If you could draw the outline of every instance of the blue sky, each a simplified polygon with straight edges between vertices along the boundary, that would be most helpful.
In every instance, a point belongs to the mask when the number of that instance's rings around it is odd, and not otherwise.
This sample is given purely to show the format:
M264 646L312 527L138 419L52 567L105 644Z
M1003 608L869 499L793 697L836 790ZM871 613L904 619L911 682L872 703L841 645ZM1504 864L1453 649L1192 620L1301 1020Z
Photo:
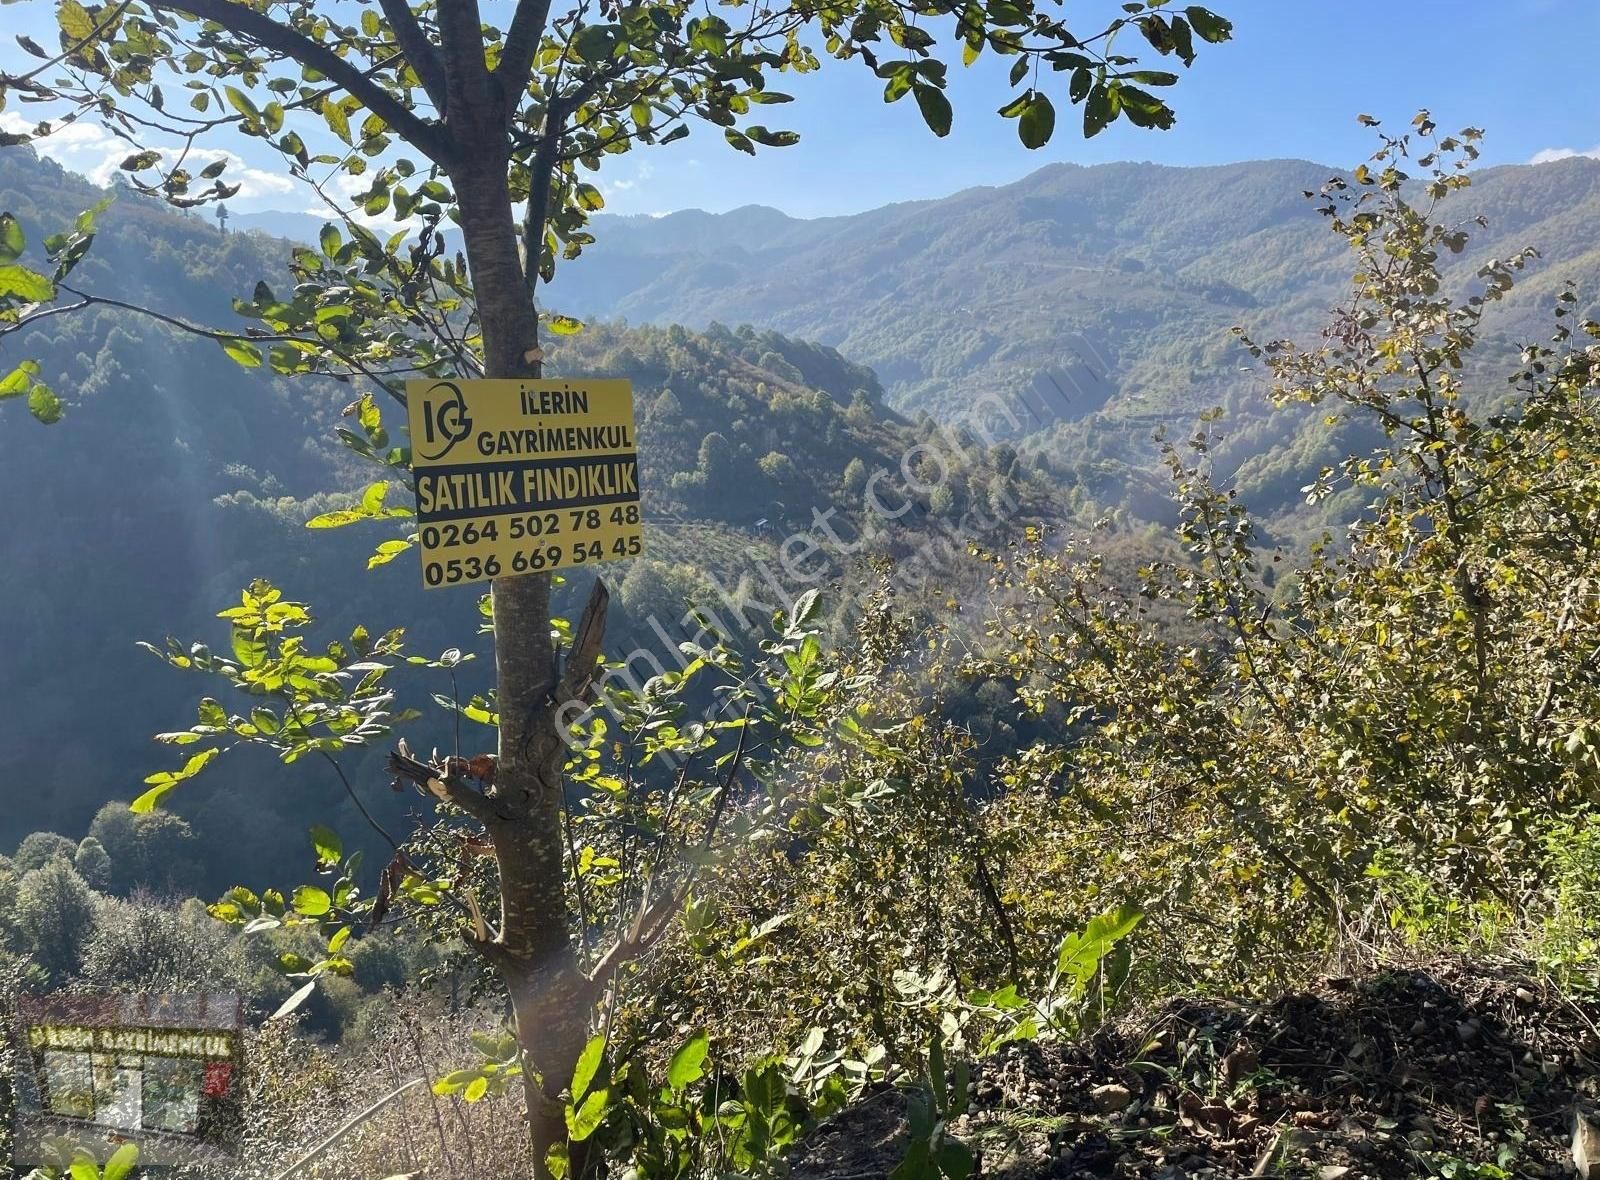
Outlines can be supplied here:
M1363 111L1400 126L1422 105L1448 130L1470 123L1487 128L1486 162L1527 162L1545 153L1600 153L1600 88L1594 81L1594 51L1600 44L1600 2L1575 0L1210 0L1210 6L1235 22L1235 41L1207 47L1170 95L1179 123L1169 132L1143 132L1121 123L1085 143L1064 111L1054 141L1041 151L1025 151L995 111L1009 96L1004 62L987 54L971 69L950 71L956 123L949 137L938 141L924 127L911 99L885 106L880 83L857 62L826 62L817 74L773 83L796 96L794 104L766 108L767 123L800 131L801 144L749 157L726 147L717 128L703 128L678 144L611 159L598 180L612 213L658 213L694 207L718 211L757 202L803 217L852 212L895 201L941 196L969 186L1010 182L1047 163L1140 160L1186 165L1298 156L1332 164L1354 164L1369 152L1373 139L1354 120ZM233 203L237 209L305 209L309 203L270 170L274 161L243 139L216 143L241 154L248 194ZM53 150L67 165L85 173L107 168L128 149L85 128ZM7 23L53 44L51 5L42 0L6 6ZM1116 10L1112 0L1068 0L1088 28ZM0 48L0 69L27 59L13 46Z

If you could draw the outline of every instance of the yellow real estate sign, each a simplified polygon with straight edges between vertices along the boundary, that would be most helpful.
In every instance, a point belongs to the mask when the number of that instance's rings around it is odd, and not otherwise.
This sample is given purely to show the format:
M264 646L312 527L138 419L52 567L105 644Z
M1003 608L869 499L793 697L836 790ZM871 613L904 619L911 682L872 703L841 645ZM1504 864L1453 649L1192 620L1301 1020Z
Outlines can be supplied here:
M431 588L477 582L503 575L545 571L635 556L643 549L632 390L629 380L575 378L563 380L411 380L406 385L424 586Z

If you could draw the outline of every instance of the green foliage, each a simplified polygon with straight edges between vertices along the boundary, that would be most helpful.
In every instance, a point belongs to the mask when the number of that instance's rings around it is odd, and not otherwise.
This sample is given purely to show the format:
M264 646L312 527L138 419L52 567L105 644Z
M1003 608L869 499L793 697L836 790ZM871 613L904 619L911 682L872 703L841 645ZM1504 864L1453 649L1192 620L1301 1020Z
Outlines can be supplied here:
M1533 943L1534 955L1566 985L1589 990L1600 987L1600 921L1595 920L1600 899L1600 829L1587 814L1554 825L1544 834L1542 908L1544 917Z
M141 889L164 894L192 886L196 879L192 869L193 862L200 852L195 834L188 823L170 812L158 811L142 814L132 812L125 803L113 801L102 806L91 823L85 843L92 840L104 850L109 861L109 873L104 886L110 892L127 895Z
M96 890L105 890L109 887L112 875L112 863L108 853L98 840L88 835L78 844L73 857L74 868L90 887Z
M41 868L55 860L62 860L70 864L74 859L77 849L71 840L54 832L35 832L24 838L11 859L18 870L25 871Z
M1569 327L1571 294L1556 300L1554 346L1528 345L1503 406L1474 414L1461 386L1486 310L1507 293L1530 253L1482 266L1479 288L1462 296L1440 280L1439 259L1466 246L1464 232L1438 220L1438 205L1464 186L1476 131L1439 139L1423 114L1412 137L1386 138L1371 168L1330 184L1322 210L1359 258L1355 288L1319 347L1304 352L1285 342L1250 346L1272 372L1274 398L1377 424L1383 445L1327 469L1307 494L1314 499L1351 486L1371 501L1342 547L1326 539L1268 590L1251 515L1209 475L1214 429L1204 421L1186 448L1167 447L1188 561L1147 563L1137 598L1106 582L1103 563L1073 542L997 567L998 584L1013 603L996 633L999 656L973 666L1023 680L1022 697L1037 708L1063 708L1077 741L1039 744L1011 761L1008 782L1061 777L1061 823L1108 831L1119 855L1091 857L1066 847L1053 867L1081 890L1124 893L1167 922L1200 903L1235 949L1208 952L1185 968L1205 977L1231 978L1229 963L1263 957L1290 972L1311 928L1330 938L1339 913L1388 906L1449 931L1533 877L1543 835L1591 796L1596 776L1588 727L1600 681L1583 655L1597 626L1587 540L1600 520L1600 484L1592 476L1600 432L1594 395L1600 326ZM1432 173L1425 185L1404 184L1398 164L1414 154ZM1195 952L1177 937L1166 947L1174 965Z
M134 129L164 126L169 117L157 74L190 90L194 134L223 127L265 143L317 191L336 173L366 186L352 200L368 218L390 213L402 227L385 241L348 214L293 257L294 292L280 298L264 280L235 309L257 323L245 334L187 325L242 367L291 374L359 374L392 391L394 374L474 370L482 339L457 333L458 313L474 299L464 257L448 258L440 227L464 221L457 189L479 185L464 163L482 145L458 142L472 132L508 146L492 183L501 201L529 199L525 277L530 289L595 241L587 226L604 199L590 179L608 157L683 138L694 121L720 128L728 145L747 154L797 143L798 134L752 121L759 108L791 101L768 83L819 69L818 50L839 61L858 60L885 84L886 103L914 93L921 118L937 136L947 135L955 115L945 89L950 59L970 66L984 51L1014 59L1010 84L1031 83L1001 114L1016 115L1023 145L1040 148L1054 132L1054 106L1039 75L1068 73L1070 85L1049 85L1066 103L1083 104L1088 135L1124 116L1137 127L1170 127L1172 108L1139 86L1171 86L1177 75L1139 69L1126 40L1136 34L1157 54L1193 63L1196 41L1227 41L1230 24L1197 5L1168 16L1165 0L1130 3L1100 31L1074 30L1048 6L1016 0L998 9L964 8L950 26L931 26L911 9L848 5L823 9L767 4L741 22L678 3L600 13L520 5L509 27L457 30L446 21L430 39L411 8L367 8L356 25L329 26L308 14L228 15L215 23L223 35L196 49L184 31L223 14L171 10L165 23L151 24L119 9L95 20L75 1L58 8L63 53L78 70L58 77L0 81L0 106L13 86L69 112L64 123L92 111L132 140ZM18 222L8 211L0 237L0 336L60 309L50 306L64 291L82 308L103 300L61 283L95 237L93 209L82 216L72 236L46 241L55 279L16 262L26 245ZM191 173L182 155L142 147L120 163L128 186L184 209L237 194L224 158ZM476 77L510 99L468 118L462 100L446 122L446 77L469 66ZM18 368L36 417L54 422L62 407L51 391ZM569 316L543 315L553 335L571 335L583 326ZM14 144L48 136L56 124L47 119L6 140ZM261 58L227 51L229 36L262 47ZM330 133L346 150L313 153L310 146Z
M241 993L248 1001L265 1002L258 967L248 961L244 948L230 930L213 921L198 902L191 901L176 907L146 894L130 899L102 899L98 904L93 931L84 944L80 976L91 987L109 991L143 989L158 992L220 991Z
M742 1070L731 1069L712 1059L710 1039L701 1031L676 1046L663 1071L655 1075L640 1059L612 1060L604 1036L590 1040L569 1087L565 1113L571 1143L585 1147L559 1148L552 1154L552 1171L559 1177L570 1174L570 1152L584 1150L588 1167L594 1167L598 1155L609 1168L642 1176L679 1177L719 1174L770 1177L786 1175L781 1155L813 1122L837 1109L839 1092L834 1090L819 1104L808 1104L794 1093L784 1062L774 1057L757 1061Z
M941 1034L936 1032L929 1045L924 1073L918 1084L909 1091L907 1104L908 1144L903 1160L890 1174L892 1180L965 1180L976 1171L976 1158L971 1148L951 1131L950 1122L966 1113L969 1104L970 1066L964 1058L958 1057L953 1064L947 1062L945 1045Z
M9 920L30 956L58 985L78 970L94 925L94 908L92 892L67 859L58 858L22 874Z
M762 473L781 487L786 488L799 484L801 477L800 472L793 460L787 455L777 451L772 451L763 456L758 464Z
M221 743L189 756L179 770L154 774L145 780L151 787L131 805L136 814L152 810L180 783L197 774L226 749L243 743L268 747L287 765L309 754L331 757L387 734L394 719L387 708L394 695L383 688L384 677L393 667L382 659L399 654L402 631L393 630L375 640L362 628L343 641L332 641L320 652L307 649L303 632L314 620L304 605L284 600L279 589L259 579L242 592L241 604L218 614L230 623L232 659L215 655L203 644L185 645L169 637L164 648L141 645L177 668L214 674L240 693L274 704L251 704L249 711L229 714L217 700L206 696L197 706L198 723L189 729L157 735L157 741L179 746L205 742Z

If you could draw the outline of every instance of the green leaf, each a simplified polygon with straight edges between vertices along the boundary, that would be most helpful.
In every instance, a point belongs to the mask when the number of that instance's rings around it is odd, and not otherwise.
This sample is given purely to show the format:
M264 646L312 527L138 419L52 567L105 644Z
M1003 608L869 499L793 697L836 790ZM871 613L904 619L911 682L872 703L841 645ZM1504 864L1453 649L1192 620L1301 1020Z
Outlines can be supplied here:
M336 225L329 223L323 226L320 232L319 241L323 254L331 258L338 252L342 244L342 236Z
M1023 145L1031 150L1041 147L1049 141L1053 133L1055 122L1055 110L1049 98L1041 92L1029 90L1031 98L1021 113L1018 126L1018 134Z
M314 886L302 885L295 890L291 905L296 912L308 917L320 917L326 915L332 908L331 898L325 890Z
M387 540L379 544L373 555L368 559L367 566L369 570L388 563L412 547L412 540Z
M1018 95L998 110L999 115L1006 118L1015 118L1020 116L1027 108L1031 100L1032 91L1030 90Z
M60 421L64 414L64 406L60 399L49 387L42 383L35 383L30 389L28 397L28 407L32 416L42 424L51 425Z
M231 646L235 657L244 668L249 669L257 667L265 661L267 650L267 643L262 637L250 628L235 626L231 631Z
M576 1064L572 1080L571 1091L574 1102L581 1101L588 1092L603 1059L606 1043L605 1035L596 1035L587 1043Z
M12 297L35 303L44 302L55 297L55 285L47 276L17 264L0 265L0 297Z
M1116 93L1119 107L1134 125L1144 128L1170 129L1176 119L1172 111L1160 98L1131 85L1119 84Z
M580 1142L589 1138L598 1128L603 1120L609 1098L609 1089L601 1088L590 1093L579 1107L567 1106L565 1116L570 1140Z
M674 1091L682 1091L704 1074L703 1066L709 1052L710 1038L703 1030L693 1035L673 1056L668 1066L666 1079L669 1087Z
M254 344L244 339L236 337L226 337L218 341L226 354L237 363L246 368L255 368L262 364L262 351Z
M118 1147L108 1160L102 1171L102 1180L125 1180L131 1172L137 1161L139 1153L137 1146L132 1143L124 1143Z
M25 239L19 224L12 213L0 213L0 263L8 263L20 256L25 247Z
M948 1180L966 1180L974 1171L976 1160L971 1148L960 1140L952 1136L945 1136L938 1150L937 1160L940 1173Z
M580 30L572 42L572 49L581 60L588 62L597 62L611 58L615 42L615 35L613 29L604 25L589 25Z
M1108 911L1091 920L1081 932L1068 935L1062 942L1058 956L1057 971L1059 975L1073 978L1080 987L1088 984L1098 970L1100 963L1118 942L1132 932L1143 919L1143 912L1132 906L1124 905L1114 910Z
M325 100L322 107L322 112L329 127L340 140L347 144L352 143L348 117L342 107L332 100Z
M564 315L550 315L547 320L547 326L552 333L559 336L569 336L574 335L582 331L584 327L583 321Z
M813 589L805 592L797 599L790 612L790 626L796 628L803 627L815 618L820 608L820 590Z
M136 799L130 806L130 810L138 814L149 813L157 807L163 798L182 782L194 776L219 755L222 750L214 747L192 755L180 770L158 772L143 779L150 788Z
M79 234L90 234L94 229L97 217L108 209L115 199L114 194L108 193L93 205L79 213L75 220L75 228Z
M306 521L306 527L312 529L321 529L341 527L371 519L369 515L357 509L342 509L320 514Z
M1086 138L1092 138L1107 126L1114 116L1110 90L1105 85L1097 83L1091 89L1084 104L1084 133Z
M74 1160L67 1169L70 1180L100 1180L100 1170L92 1160L80 1157Z
M1201 6L1191 6L1185 9L1185 17L1202 39L1209 43L1218 44L1228 41L1231 37L1233 27L1230 21Z
M764 146L773 147L783 147L792 146L799 142L799 136L796 132L785 130L774 131L760 125L753 125L746 128L746 136L751 140Z
M1171 26L1171 35L1175 51L1185 66L1191 66L1196 58L1191 27L1184 17L1179 16L1172 19Z
M62 32L74 43L86 41L94 35L97 23L85 7L76 0L63 0L58 9L58 23Z
M309 838L319 864L324 866L338 863L343 858L342 844L337 834L326 826L318 824L309 828Z
M225 96L236 111L251 121L259 121L261 117L259 110L245 92L236 87L230 85L224 87Z
M0 380L0 399L21 396L29 391L39 371L39 364L31 360L24 360L10 373Z
M579 207L587 211L597 211L603 208L605 203L602 194L594 185L586 183L579 183L574 191L574 200Z
M926 123L935 135L942 138L948 135L951 129L953 114L951 105L943 90L935 86L923 84L915 87L915 97Z
M476 1103L484 1097L488 1089L488 1078L480 1074L466 1085L463 1094L465 1101L469 1103Z

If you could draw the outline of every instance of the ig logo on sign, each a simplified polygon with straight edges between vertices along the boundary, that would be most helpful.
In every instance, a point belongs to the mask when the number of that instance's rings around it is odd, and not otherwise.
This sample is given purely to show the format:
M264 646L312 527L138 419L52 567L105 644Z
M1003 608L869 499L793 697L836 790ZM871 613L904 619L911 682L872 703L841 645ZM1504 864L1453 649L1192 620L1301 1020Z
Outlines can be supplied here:
M451 382L439 381L428 390L421 407L425 442L431 447L438 443L438 449L432 454L419 454L424 461L433 462L443 458L457 444L470 434L472 425L463 394L458 386ZM449 396L439 396L442 390Z

